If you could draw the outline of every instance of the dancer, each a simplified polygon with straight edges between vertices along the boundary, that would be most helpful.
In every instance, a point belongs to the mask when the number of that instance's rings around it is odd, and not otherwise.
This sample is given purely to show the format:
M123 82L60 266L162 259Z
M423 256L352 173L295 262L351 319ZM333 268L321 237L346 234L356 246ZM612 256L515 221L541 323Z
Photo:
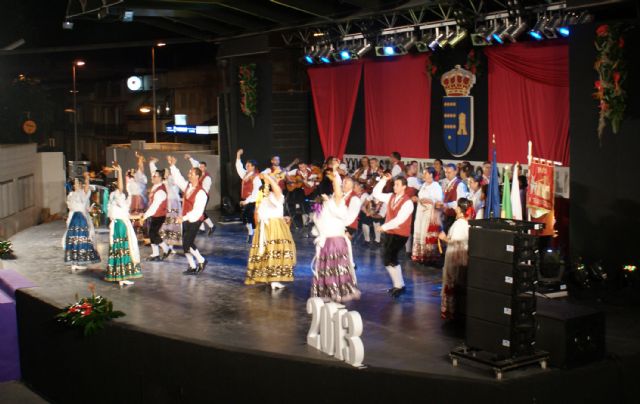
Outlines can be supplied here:
M471 201L465 198L459 198L455 208L456 215L456 219L446 235L443 231L439 235L439 239L447 243L443 273L441 296L441 318L446 320L455 318L460 296L465 293L466 281L466 274L468 262L468 250L469 228L468 220L474 216L475 214Z
M256 202L262 183L260 179L255 160L248 160L243 168L241 157L243 153L243 149L238 149L236 157L236 169L238 174L242 180L241 185L241 198L240 205L242 208L242 220L247 229L247 243L250 243L255 229L255 222L254 218Z
M250 285L258 283L269 283L272 289L279 289L284 288L283 282L294 281L293 269L296 263L296 248L290 230L283 217L284 199L281 189L276 180L265 174L259 175L264 183L263 188L256 202L256 207L258 226L254 235L249 255L245 284Z
M326 194L322 195L323 201L321 211L315 214L313 219L317 236L314 242L316 246L316 253L312 262L313 276L311 291L311 297L320 297L327 301L344 302L354 299L359 299L361 294L357 287L352 255L351 243L344 230L345 223L348 219L349 213L343 197L340 176L337 171L337 163L334 163L334 194L330 198Z
M150 157L149 166L151 173L159 172L163 173L163 182L167 196L167 211L164 223L160 226L159 234L165 244L169 249L169 254L175 254L174 245L182 245L182 226L176 222L181 213L181 205L180 190L173 180L168 169L158 170L157 165L158 159L155 157Z
M195 245L195 239L201 225L204 220L204 212L207 201L207 193L203 190L201 181L202 171L197 167L192 167L188 172L188 183L175 166L176 160L173 156L167 156L167 159L172 178L183 193L183 210L182 215L178 219L178 223L182 223L183 250L188 262L188 269L182 273L185 275L196 275L204 271L208 261L203 257Z
M444 198L443 192L439 183L435 181L436 170L432 167L427 167L423 173L423 178L424 182L418 194L418 199L417 212L414 226L412 256L412 260L421 263L428 263L437 262L440 258L440 254L438 250L438 236L441 230L441 210L435 207L438 202L442 202Z
M393 193L382 193L387 181L391 179L391 173L386 173L380 182L374 187L372 196L378 200L387 203L386 221L381 228L386 234L383 246L384 248L384 264L390 276L393 286L389 291L392 297L398 297L406 291L401 268L398 258L398 253L403 248L407 241L411 230L411 222L414 206L412 201L406 193L407 181L405 177L396 177L394 180Z
M82 187L78 179L74 179L74 186L73 191L68 194L66 201L69 212L67 222L67 229L63 238L63 247L65 251L64 262L71 264L71 270L86 269L86 265L100 262L100 258L98 253L95 249L95 235L93 223L89 218L87 209L91 193L89 182L89 172L84 172L84 184Z
M144 172L144 157L137 152L136 151L137 169L132 169L127 172L126 184L126 191L130 198L130 212L131 216L138 217L144 213L146 205L146 188L148 181L147 177ZM142 224L135 222L133 224L135 231L136 229L137 240L144 240L144 232Z
M108 264L104 280L111 282L118 282L121 287L125 285L133 285L132 279L142 278L138 245L135 231L130 220L130 214L131 194L128 198L123 191L124 188L122 170L118 163L114 161L113 168L116 172L117 178L114 189L111 193L108 208L108 213L111 220L109 227L109 253Z
M189 160L193 168L199 168L202 174L201 179L201 185L203 189L207 196L207 205L209 200L210 190L212 183L212 178L209 174L207 170L207 164L204 160L199 162L191 157L189 154L185 154L185 159ZM208 216L206 212L206 204L205 206L205 210L203 214L204 220L199 229L201 231L206 231L205 225L209 228L208 232L208 236L211 236L215 230L216 226L214 222Z
M149 194L149 207L142 217L141 223L150 218L149 230L152 252L151 256L146 260L151 261L160 261L165 259L169 256L171 248L163 241L159 233L161 227L165 221L167 213L168 200L166 187L164 183L164 171L156 170L152 175L152 188ZM164 255L160 256L159 250L161 246Z

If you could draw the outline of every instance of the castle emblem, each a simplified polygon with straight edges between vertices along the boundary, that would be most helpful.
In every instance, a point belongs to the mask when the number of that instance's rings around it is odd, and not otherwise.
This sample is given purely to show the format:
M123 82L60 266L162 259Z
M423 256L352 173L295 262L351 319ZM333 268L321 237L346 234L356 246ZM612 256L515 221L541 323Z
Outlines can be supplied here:
M476 79L474 74L456 64L455 68L443 74L441 79L441 83L445 90L446 95L443 99L444 142L447 149L454 157L461 157L467 154L471 149L473 145L474 132L473 107L473 97L469 95Z

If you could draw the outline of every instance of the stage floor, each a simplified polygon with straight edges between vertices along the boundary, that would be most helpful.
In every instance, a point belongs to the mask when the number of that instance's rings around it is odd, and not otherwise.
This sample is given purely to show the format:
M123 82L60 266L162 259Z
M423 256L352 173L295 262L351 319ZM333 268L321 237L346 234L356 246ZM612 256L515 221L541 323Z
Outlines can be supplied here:
M304 238L302 233L294 232L298 253L295 281L282 291L272 291L263 285L247 286L243 284L249 247L246 241L245 228L239 224L219 224L213 237L199 236L196 244L209 261L205 272L196 277L181 275L187 264L183 255L173 255L164 262L142 262L144 278L136 281L134 286L123 289L102 280L102 271L106 266L108 235L103 229L98 235L102 263L72 274L64 264L61 238L65 229L63 220L29 228L11 237L18 260L4 262L4 267L16 269L39 286L26 292L59 307L72 302L76 294L88 295L88 283L96 283L98 293L113 300L115 309L125 311L126 316L117 320L148 332L205 345L246 350L255 350L322 361L340 366L340 362L304 344L311 317L305 312L311 281L310 263L315 251L312 238ZM395 300L388 296L389 279L381 260L381 251L356 245L354 251L358 280L362 293L362 300L346 303L347 308L360 312L364 323L363 340L365 351L365 364L371 367L492 381L494 374L484 368L469 366L453 367L446 354L462 342L462 338L439 319L441 270L412 263L405 259L403 266L408 293ZM640 352L640 321L637 309L607 307L607 349L609 353L622 356ZM547 372L563 372L532 367L506 372L505 379L515 379ZM150 247L141 247L143 259L150 254Z

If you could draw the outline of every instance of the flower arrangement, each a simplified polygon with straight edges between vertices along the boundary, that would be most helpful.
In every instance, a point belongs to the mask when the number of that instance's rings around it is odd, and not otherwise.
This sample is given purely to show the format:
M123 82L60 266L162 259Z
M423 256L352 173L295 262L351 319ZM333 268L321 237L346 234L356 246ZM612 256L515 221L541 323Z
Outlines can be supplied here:
M256 64L252 63L251 64L241 65L239 67L240 104L242 113L250 118L253 127L255 123L255 116L257 113L257 87Z
M624 48L623 28L622 24L608 25L604 24L599 26L596 31L595 45L597 53L596 61L594 67L598 74L598 79L594 85L596 91L593 95L595 99L599 101L599 113L598 136L600 140L609 119L613 133L617 133L626 107L626 93L623 88L627 73L623 56Z
M89 284L89 289L91 293L91 297L78 299L76 294L76 303L69 305L60 313L55 317L59 322L66 325L76 327L82 327L84 336L89 336L104 328L104 323L118 317L126 316L124 312L118 311L114 311L112 302L101 296L95 294L95 284Z
M13 253L12 244L10 241L6 240L0 240L0 259L14 259L16 258L14 254Z

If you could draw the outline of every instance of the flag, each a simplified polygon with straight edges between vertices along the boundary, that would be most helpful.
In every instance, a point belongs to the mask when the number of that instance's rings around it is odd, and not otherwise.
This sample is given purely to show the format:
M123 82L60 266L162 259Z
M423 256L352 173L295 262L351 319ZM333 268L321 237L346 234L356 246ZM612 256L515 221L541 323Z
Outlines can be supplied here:
M520 192L518 174L518 164L516 163L513 174L511 192L511 206L513 219L519 220L523 220L523 216L521 199Z
M494 142L492 157L492 162L490 182L486 199L484 217L485 219L498 218L500 215L500 205L499 182L496 151Z
M501 212L501 218L512 219L511 199L511 195L509 179L508 174L508 166L504 169L503 182L503 190Z

